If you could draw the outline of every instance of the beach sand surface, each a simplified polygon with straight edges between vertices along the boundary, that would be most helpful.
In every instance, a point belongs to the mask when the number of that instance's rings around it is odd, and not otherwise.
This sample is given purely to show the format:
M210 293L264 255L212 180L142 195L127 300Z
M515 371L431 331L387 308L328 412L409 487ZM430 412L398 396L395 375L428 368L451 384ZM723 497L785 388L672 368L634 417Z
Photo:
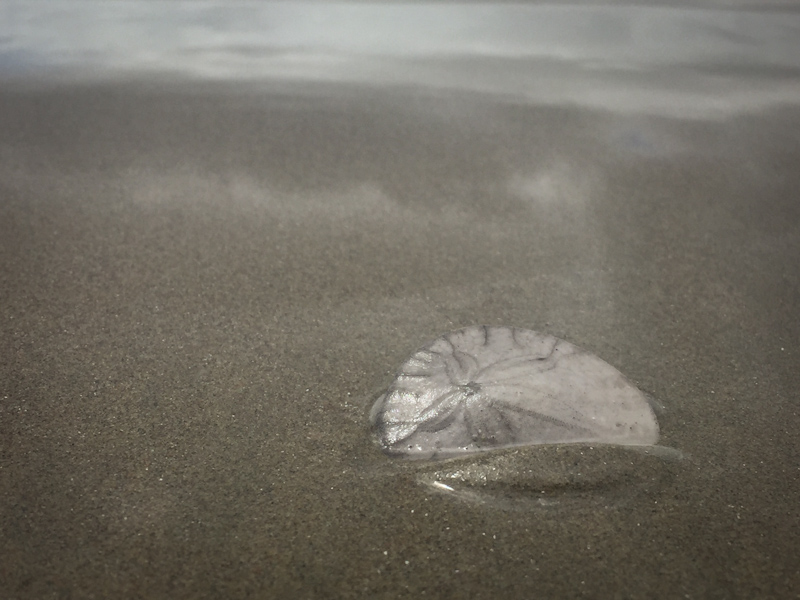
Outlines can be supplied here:
M713 118L692 118L531 103L475 92L337 83L204 84L153 79L7 86L0 95L0 580L4 598L445 598L793 598L800 594L800 408L800 109L789 105ZM368 410L408 355L446 331L477 324L517 326L559 336L612 364L655 401L665 453L651 455L605 447L535 448L434 465L391 460L380 452L369 430ZM437 485L448 478L462 486L458 494Z

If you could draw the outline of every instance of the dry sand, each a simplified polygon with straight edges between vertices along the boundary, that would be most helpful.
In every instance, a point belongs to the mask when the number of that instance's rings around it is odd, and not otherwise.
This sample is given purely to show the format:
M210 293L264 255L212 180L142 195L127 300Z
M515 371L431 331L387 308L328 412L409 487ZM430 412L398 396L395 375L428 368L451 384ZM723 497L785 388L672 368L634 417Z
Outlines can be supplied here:
M0 97L0 575L4 598L470 597L475 598L794 598L800 594L800 318L800 111L788 108L718 120L683 120L558 107L528 106L481 95L328 85L263 88L142 84L7 87ZM366 424L369 406L411 351L448 330L479 323L513 325L557 335L600 355L663 405L661 442L685 457L648 460L611 449L595 449L587 469L614 468L583 490L569 487L584 464L577 449L537 449L469 468L500 469L498 495L482 502L421 485L433 467L398 465L377 451ZM548 468L564 480L540 503L535 491Z

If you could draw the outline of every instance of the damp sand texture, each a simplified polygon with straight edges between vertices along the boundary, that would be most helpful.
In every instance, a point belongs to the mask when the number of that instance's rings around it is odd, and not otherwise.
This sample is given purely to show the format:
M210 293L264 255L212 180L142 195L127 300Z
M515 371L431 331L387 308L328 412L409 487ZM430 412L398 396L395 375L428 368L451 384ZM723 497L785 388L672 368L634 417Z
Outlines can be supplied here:
M798 412L800 198L800 112L792 106L707 119L508 102L480 94L291 83L269 89L144 81L132 83L7 87L0 93L0 578L5 598L89 597L204 598L579 598L795 598L798 592L800 418ZM686 458L667 468L598 446L582 457L557 448L530 451L530 463L485 456L479 466L514 493L514 503L469 503L418 482L478 467L418 466L386 457L374 440L367 413L405 360L429 339L476 323L517 326L557 337L605 360L661 405L659 444L680 449ZM583 465L615 475L614 502L596 501L600 478L567 501L519 508L521 494L566 491Z

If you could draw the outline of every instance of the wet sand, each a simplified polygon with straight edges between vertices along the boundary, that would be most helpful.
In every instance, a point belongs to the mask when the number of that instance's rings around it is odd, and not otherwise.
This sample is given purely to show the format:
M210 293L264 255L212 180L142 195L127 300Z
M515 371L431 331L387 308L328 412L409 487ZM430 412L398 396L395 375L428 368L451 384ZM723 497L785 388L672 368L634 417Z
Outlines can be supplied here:
M286 84L272 88L150 83L8 87L0 96L0 575L5 598L486 597L695 598L788 598L800 595L800 415L800 137L800 110L788 107L714 120L688 120L565 107L532 106L485 95L357 86ZM444 332L477 323L518 326L560 336L611 363L660 404L661 445L681 451L683 458L646 460L608 448L535 449L498 460L500 493L477 501L423 485L433 466L400 464L381 455L369 434L368 407L410 352ZM576 467L609 468L615 476L575 487ZM557 480L542 503L536 489L549 469Z

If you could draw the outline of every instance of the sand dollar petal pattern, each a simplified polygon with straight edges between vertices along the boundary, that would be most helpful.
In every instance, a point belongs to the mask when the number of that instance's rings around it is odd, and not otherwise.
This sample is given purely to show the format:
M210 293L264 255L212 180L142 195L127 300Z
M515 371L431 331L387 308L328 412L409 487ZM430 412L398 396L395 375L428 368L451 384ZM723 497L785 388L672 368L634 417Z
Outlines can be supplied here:
M413 354L402 366L395 380L374 405L370 417L382 449L388 454L412 458L442 458L513 446L562 443L603 443L625 445L651 445L657 443L659 432L657 421L645 396L616 369L596 356L561 339L528 330L509 327L473 326L444 335Z

